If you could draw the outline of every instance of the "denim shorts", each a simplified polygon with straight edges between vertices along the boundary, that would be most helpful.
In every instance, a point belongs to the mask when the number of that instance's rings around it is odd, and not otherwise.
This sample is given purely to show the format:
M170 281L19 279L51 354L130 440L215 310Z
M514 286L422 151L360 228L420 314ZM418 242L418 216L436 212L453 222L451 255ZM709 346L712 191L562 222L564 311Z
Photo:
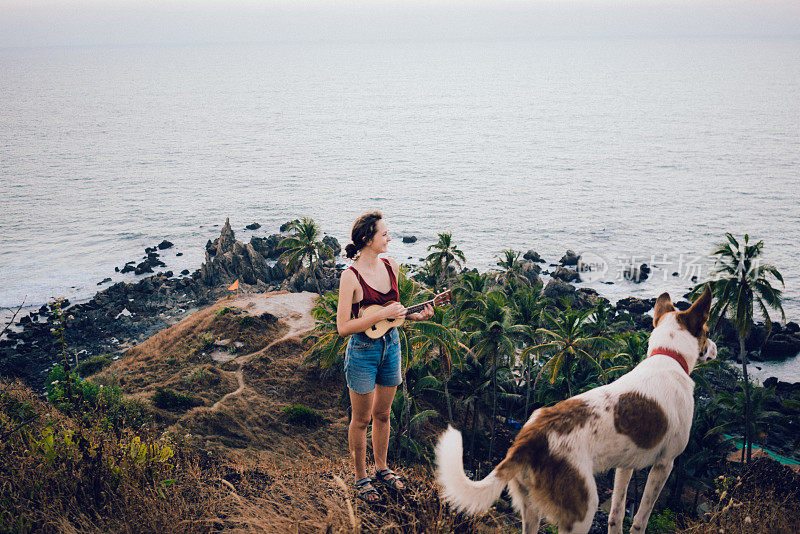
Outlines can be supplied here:
M372 339L362 332L351 335L346 347L344 368L348 387L359 394L365 394L375 390L375 384L388 387L398 386L402 383L401 362L401 352L397 328L391 328L385 335L377 339Z

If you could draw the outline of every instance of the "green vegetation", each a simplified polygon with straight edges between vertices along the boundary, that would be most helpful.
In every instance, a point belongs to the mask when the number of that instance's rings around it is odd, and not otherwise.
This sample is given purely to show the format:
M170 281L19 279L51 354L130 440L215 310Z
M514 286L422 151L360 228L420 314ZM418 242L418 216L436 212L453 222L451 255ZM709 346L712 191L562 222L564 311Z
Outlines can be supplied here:
M293 425L304 426L312 428L320 425L324 420L324 416L317 411L303 405L298 404L285 407L283 411L286 416L289 423Z
M453 305L437 309L429 321L407 323L400 332L405 380L392 405L390 446L392 458L431 463L433 441L444 420L463 430L466 467L482 478L499 460L522 422L537 408L549 405L614 380L634 367L646 356L649 329L638 329L631 313L616 310L605 298L591 307L569 297L556 301L543 297L541 283L534 285L525 273L534 268L521 260L519 251L505 250L498 257L498 269L489 274L457 269L466 261L449 234L441 234L424 265L412 271L403 267L399 276L400 302L407 306L429 299L445 284L453 289ZM742 427L737 410L744 410L752 384L741 380L742 394L733 396L717 390L704 378L709 374L736 383L722 359L696 367L691 377L696 381L694 426L685 452L677 460L664 492L669 497L670 509L654 512L648 532L670 532L676 530L681 514L695 509L700 495L708 492L734 446L722 435ZM341 373L346 340L337 335L335 317L338 294L331 292L320 297L313 311L317 324L307 358L329 372ZM775 267L763 266L744 269L752 275L737 278L753 288L751 303L780 310L780 294L763 279L767 273L781 279ZM791 433L789 422L764 407L770 393L762 388L752 396L748 432L751 436L775 427ZM744 302L725 304L730 287L721 281L712 281L717 315L748 308ZM749 245L745 238L744 255L756 258L763 244ZM694 508L685 504L685 491L688 487L695 500ZM752 323L752 314L736 320Z
M157 388L155 393L152 398L153 405L159 408L172 411L182 411L201 404L199 400L193 397L180 393L168 388Z
M743 459L750 462L753 441L750 399L750 384L747 368L748 358L745 343L754 320L754 303L764 320L767 332L771 331L771 322L768 309L779 310L784 321L785 316L782 304L781 291L772 287L768 277L772 277L783 285L783 278L775 266L762 263L763 239L751 245L747 233L741 244L732 234L726 233L727 242L719 244L712 254L717 257L717 269L712 274L711 286L715 302L712 308L712 318L717 319L728 314L732 321L739 337L740 359L742 366L745 401L743 406L744 420L744 436ZM693 294L699 295L705 284L698 284L693 290Z
M76 367L76 371L80 377L85 377L94 374L98 372L109 365L113 362L112 356L109 354L101 354L79 363Z
M290 270L295 270L298 266L304 269L313 279L317 289L317 293L322 294L317 276L316 269L320 262L333 257L333 250L320 239L321 233L318 226L311 218L304 217L299 220L291 222L289 226L292 235L284 239L279 243L279 247L287 249L281 255L281 259L286 259Z

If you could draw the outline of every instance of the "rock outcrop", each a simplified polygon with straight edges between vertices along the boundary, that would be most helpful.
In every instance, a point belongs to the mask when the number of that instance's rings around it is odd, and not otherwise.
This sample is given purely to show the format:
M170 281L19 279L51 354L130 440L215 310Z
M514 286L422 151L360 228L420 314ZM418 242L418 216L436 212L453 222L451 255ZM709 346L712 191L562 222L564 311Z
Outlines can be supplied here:
M580 256L576 254L572 249L566 251L565 255L559 260L559 263L564 266L570 266L577 265L579 260Z
M563 266L558 266L551 274L552 278L561 280L565 282L581 282L580 277L577 271Z

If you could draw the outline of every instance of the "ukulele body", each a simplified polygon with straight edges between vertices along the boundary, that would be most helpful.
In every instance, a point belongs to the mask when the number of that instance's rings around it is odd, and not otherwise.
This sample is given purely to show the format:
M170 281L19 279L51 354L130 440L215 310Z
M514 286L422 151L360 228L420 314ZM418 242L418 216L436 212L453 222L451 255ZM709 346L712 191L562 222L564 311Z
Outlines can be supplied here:
M363 333L372 339L377 339L386 334L390 328L402 326L405 321L405 316L398 319L385 319L380 321L369 328ZM386 305L393 304L392 302L381 305L377 304L368 306L360 311L359 317L368 317L381 312Z

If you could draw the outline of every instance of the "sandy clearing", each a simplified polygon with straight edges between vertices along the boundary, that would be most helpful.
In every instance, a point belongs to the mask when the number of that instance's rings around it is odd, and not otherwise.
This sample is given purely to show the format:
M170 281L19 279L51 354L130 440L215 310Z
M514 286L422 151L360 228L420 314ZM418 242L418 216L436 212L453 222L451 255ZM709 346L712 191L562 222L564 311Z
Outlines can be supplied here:
M236 357L231 360L237 363L238 367L234 373L238 383L238 389L225 395L209 408L199 407L195 409L217 410L227 399L241 394L246 386L243 374L243 366L256 355L267 354L271 347L290 339L300 339L305 334L313 329L315 323L311 311L318 297L317 293L307 292L297 293L282 292L262 294L244 294L231 297L222 301L225 306L239 308L251 315L260 315L266 312L276 316L279 322L287 326L289 330L285 335L269 344L265 347L254 352Z

